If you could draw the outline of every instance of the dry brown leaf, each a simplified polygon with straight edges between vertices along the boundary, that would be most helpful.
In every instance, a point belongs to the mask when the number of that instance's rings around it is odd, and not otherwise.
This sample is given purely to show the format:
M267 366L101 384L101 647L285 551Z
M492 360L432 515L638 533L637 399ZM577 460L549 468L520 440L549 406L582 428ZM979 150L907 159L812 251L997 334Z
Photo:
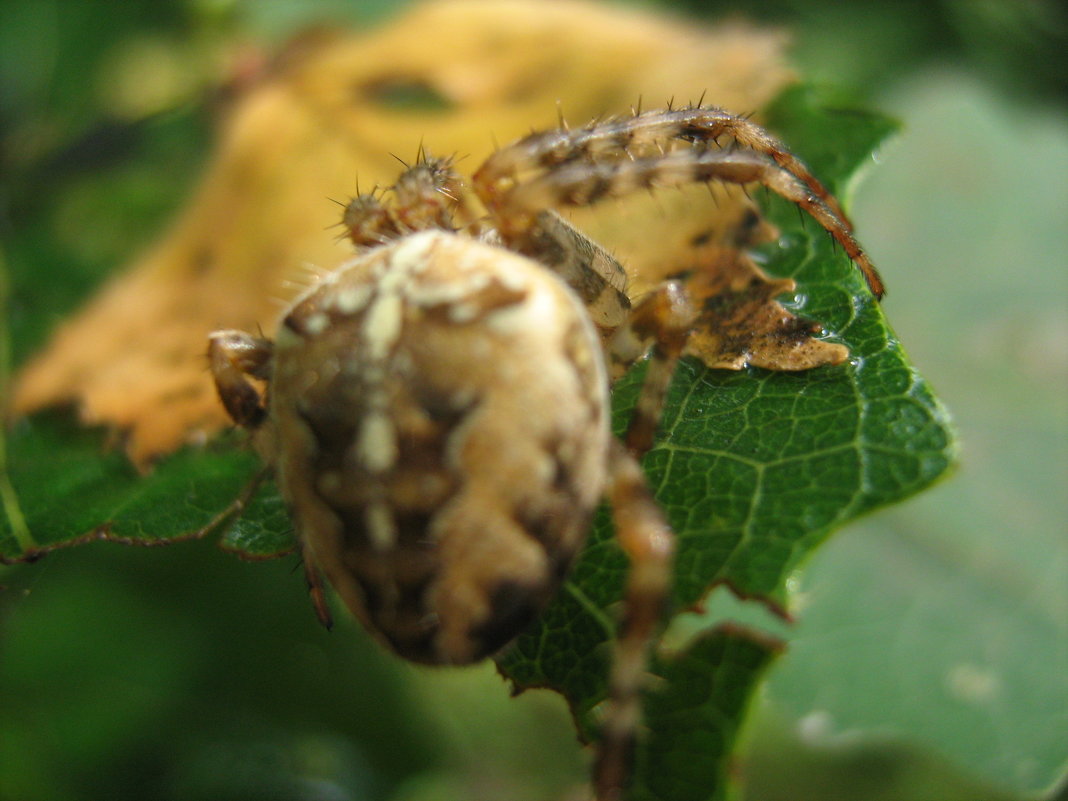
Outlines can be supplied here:
M701 304L702 311L694 332L688 340L685 353L699 358L710 367L738 370L750 365L780 371L806 370L817 366L840 364L849 357L848 347L814 338L822 329L818 323L794 315L774 299L777 295L794 292L796 285L792 279L769 279L743 251L702 249L694 263L689 289Z
M274 75L250 89L233 109L200 184L181 216L154 246L57 331L47 349L29 363L18 378L13 409L20 414L53 404L74 403L86 422L107 424L124 433L130 458L141 465L191 439L203 437L227 423L210 382L203 357L207 333L220 327L272 331L283 300L295 294L303 264L331 267L349 254L328 229L339 212L326 198L345 198L360 185L390 184L399 167L392 154L412 159L422 142L435 153L466 156L460 167L473 170L494 147L536 128L555 125L559 113L576 125L601 115L627 112L641 98L646 107L699 99L743 113L762 107L789 79L779 34L740 26L713 29L592 3L571 2L448 0L416 6L384 28L364 35L337 35L307 42L292 53ZM635 276L638 293L662 272L676 272L681 258L665 242L685 244L709 228L713 206L684 193L665 193L661 199L621 204L606 214L588 210L576 215L576 223L623 258ZM442 98L444 108L415 110L391 106L389 93L415 89ZM719 210L737 209L746 201L726 192Z

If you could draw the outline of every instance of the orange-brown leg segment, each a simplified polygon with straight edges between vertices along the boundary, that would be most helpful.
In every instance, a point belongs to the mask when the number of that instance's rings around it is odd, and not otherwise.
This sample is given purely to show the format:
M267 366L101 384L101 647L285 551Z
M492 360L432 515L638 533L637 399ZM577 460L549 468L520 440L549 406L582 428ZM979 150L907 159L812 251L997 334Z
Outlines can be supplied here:
M625 437L626 447L638 459L652 447L672 376L698 314L683 283L670 280L659 286L635 307L626 325L616 330L609 343L610 369L614 380L646 353L651 355L640 394Z
M638 460L652 445L672 375L697 315L683 284L672 280L663 284L636 306L627 324L616 331L608 347L613 369L618 373L643 355L653 343L648 368L624 442L611 441L609 497L617 539L630 562L621 623L610 678L609 699L594 768L594 785L598 801L620 800L633 763L633 755L641 714L641 695L649 652L660 625L670 593L675 542L673 532L651 492Z
M618 441L613 441L610 464L611 475L609 493L617 539L631 562L625 591L623 613L609 683L609 697L594 766L594 788L598 801L620 801L632 767L634 748L641 717L641 699L650 647L660 626L670 594L675 538L662 512L654 499L638 462Z
M318 569L313 565L306 552L303 556L304 571L309 590L309 594L318 620L328 631L333 625L333 619L326 599L323 579Z

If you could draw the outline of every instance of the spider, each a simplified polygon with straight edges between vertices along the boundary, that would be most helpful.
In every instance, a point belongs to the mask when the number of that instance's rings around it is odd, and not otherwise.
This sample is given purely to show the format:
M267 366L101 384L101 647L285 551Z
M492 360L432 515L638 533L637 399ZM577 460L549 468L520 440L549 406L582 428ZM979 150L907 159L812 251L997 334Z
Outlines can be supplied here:
M220 397L233 421L253 431L255 445L274 471L296 528L314 607L325 626L330 624L322 575L369 631L407 660L434 665L470 664L501 651L539 614L561 585L586 536L592 513L603 497L610 502L616 535L631 564L592 779L598 800L622 795L640 717L640 692L647 653L669 598L674 537L648 487L638 461L652 442L671 375L697 316L683 282L669 279L632 307L620 263L553 212L642 189L698 182L760 183L798 205L838 240L879 296L883 286L836 201L797 158L759 125L721 109L699 105L612 118L583 127L535 132L490 156L472 176L473 196L449 160L421 155L390 188L356 196L346 207L343 224L358 253L294 301L273 340L230 329L210 334L209 358ZM646 355L650 361L631 424L622 442L609 433L609 382Z

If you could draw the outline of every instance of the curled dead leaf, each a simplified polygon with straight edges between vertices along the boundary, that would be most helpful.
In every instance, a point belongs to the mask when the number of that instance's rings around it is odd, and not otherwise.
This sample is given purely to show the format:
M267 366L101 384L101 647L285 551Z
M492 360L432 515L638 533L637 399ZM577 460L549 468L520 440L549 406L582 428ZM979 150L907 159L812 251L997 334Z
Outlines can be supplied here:
M647 106L703 99L736 111L759 110L789 80L779 33L738 26L712 29L637 12L583 2L442 0L417 6L376 32L311 37L289 51L272 76L252 84L230 113L201 182L181 215L156 244L59 328L45 350L27 364L17 378L12 409L19 415L55 404L75 404L85 422L108 425L123 434L129 455L140 467L187 441L207 436L227 423L204 364L206 334L220 328L272 331L281 306L308 280L303 265L333 266L349 254L328 229L337 221L337 208L327 199L348 197L360 186L389 185L399 169L394 156L413 158L422 143L436 154L456 154L473 170L494 147L534 128L556 125L559 115L577 125L607 114L624 113L641 100ZM723 191L716 205L681 192L620 203L610 214L587 209L575 214L575 223L610 248L627 264L636 294L687 264L690 242L750 206L742 194ZM769 298L787 285L750 277L746 288L731 295L730 310L691 350L723 366L739 367L742 361L782 368L787 356L753 357L770 340L804 349L785 332L800 331ZM739 337L757 313L769 318L766 330L743 347ZM836 351L818 357L833 362L845 357ZM448 41L448 48L426 47L428 41Z

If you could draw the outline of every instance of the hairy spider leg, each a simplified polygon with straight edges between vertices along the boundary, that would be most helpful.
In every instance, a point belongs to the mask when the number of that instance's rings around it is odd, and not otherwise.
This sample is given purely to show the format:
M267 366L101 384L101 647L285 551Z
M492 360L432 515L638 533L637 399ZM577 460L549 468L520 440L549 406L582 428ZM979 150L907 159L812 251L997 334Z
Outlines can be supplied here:
M618 378L633 364L648 353L648 364L637 402L624 437L625 444L631 454L639 458L652 447L664 406L668 389L679 359L699 314L684 284L678 281L668 281L659 285L636 306L627 324L617 329L608 344L609 371L613 379Z
M641 691L644 686L648 656L670 596L675 537L651 492L637 459L613 438L610 448L609 461L610 476L608 492L617 539L630 562L624 597L623 615L609 679L609 696L593 770L594 787L598 801L619 801L633 763L633 754L641 717Z
M249 376L265 381L269 376L273 345L270 340L253 336L239 330L220 330L212 333L209 338L208 358L211 371L221 400L228 413L235 422L248 429L257 429L266 417L266 407L261 393L249 380Z
M618 117L575 129L562 128L533 133L491 156L476 175L476 182L491 187L498 178L515 176L525 169L548 169L563 164L579 162L598 163L664 154L678 141L701 146L698 150L718 146L720 138L727 136L737 145L768 156L800 181L838 217L843 227L852 231L852 224L835 197L786 146L761 126L747 118L716 107L693 106L681 109L639 112L629 117Z
M345 205L342 222L345 233L359 251L379 246L419 230L436 229L451 231L473 226L477 216L472 209L460 175L453 169L452 159L432 157L422 149L416 162L406 166L395 183L383 190L375 189L368 193L358 194Z
M450 231L456 230L455 219L458 213L467 207L462 177L452 167L452 159L433 157L421 149L417 161L402 172L391 189L394 202L394 214L404 230L411 232L433 228Z
M380 246L401 236L402 230L391 208L383 202L381 193L375 190L369 193L356 195L345 204L341 224L344 230L342 238L347 237L358 251Z
M863 274L873 294L880 299L884 293L884 286L873 264L845 222L837 215L803 182L762 153L745 150L677 150L655 157L599 163L575 162L544 170L522 181L501 178L489 184L476 173L475 185L493 214L503 238L521 250L536 229L536 210L559 206L587 206L605 198L621 197L638 190L716 181L741 185L759 183L800 207L832 235Z
M614 331L628 322L631 314L631 302L627 292L627 275L621 264L606 250L570 224L554 211L547 210L539 213L527 241L529 245L524 252L558 275L576 292L606 344Z

